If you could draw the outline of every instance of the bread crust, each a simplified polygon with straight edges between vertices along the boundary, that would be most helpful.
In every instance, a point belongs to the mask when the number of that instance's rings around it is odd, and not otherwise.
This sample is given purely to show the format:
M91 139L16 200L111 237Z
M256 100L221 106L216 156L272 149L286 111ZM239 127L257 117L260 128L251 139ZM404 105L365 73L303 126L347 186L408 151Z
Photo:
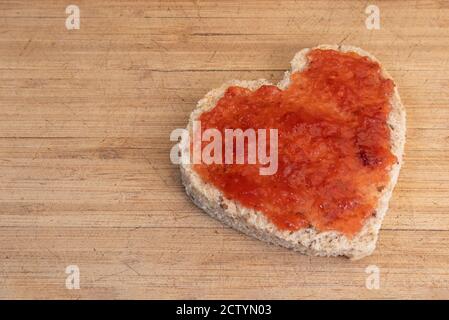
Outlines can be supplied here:
M195 204L213 217L234 228L246 234L267 242L276 244L308 255L321 256L345 256L354 260L359 259L371 254L375 248L381 224L388 209L388 205L402 165L406 130L406 115L396 85L390 101L392 107L387 121L390 129L391 143L391 151L396 156L398 161L389 172L390 178L389 182L382 192L376 208L376 214L366 220L361 230L352 239L337 231L325 231L321 232L312 227L302 229L292 232L279 229L266 218L264 214L253 209L247 208L236 201L226 198L218 189L202 180L189 163L180 165L182 181L189 196ZM342 45L321 45L314 48L307 48L300 51L296 54L291 62L291 70L286 72L283 79L276 85L283 90L289 86L291 73L303 70L308 65L307 54L312 49L331 49L343 52L354 52L379 63L382 74L385 78L392 79L375 57L369 53L357 47ZM270 84L268 80L261 79L253 81L243 81L235 80L227 82L220 87L209 92L204 98L199 101L197 107L191 114L187 128L191 134L193 121L197 120L202 113L214 108L229 86L239 86L254 90L265 84ZM188 145L180 143L181 152L187 152Z

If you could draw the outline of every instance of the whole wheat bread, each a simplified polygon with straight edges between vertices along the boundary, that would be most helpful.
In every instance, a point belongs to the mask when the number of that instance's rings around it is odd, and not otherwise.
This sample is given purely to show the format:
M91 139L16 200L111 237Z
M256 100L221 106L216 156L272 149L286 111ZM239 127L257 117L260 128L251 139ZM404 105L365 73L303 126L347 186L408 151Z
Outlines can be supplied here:
M350 238L341 233L334 231L321 232L311 227L292 232L280 230L266 218L264 214L243 206L239 203L233 200L225 198L218 189L202 180L189 163L180 165L182 180L187 193L196 205L213 217L238 230L255 238L289 248L304 254L319 256L344 256L354 259L359 259L372 253L375 248L380 227L387 210L390 198L397 179L402 162L406 128L405 111L396 87L390 100L392 108L388 118L388 123L391 133L391 150L399 162L391 167L389 184L381 192L375 214L366 220L360 232ZM253 81L243 81L235 80L227 82L220 87L209 92L204 98L199 101L195 110L191 114L187 128L191 134L193 121L197 120L202 113L213 108L229 86L238 86L255 90L265 84L271 84L266 80L261 79ZM291 71L287 71L283 79L276 85L283 90L289 86L291 73L303 70L308 65L307 54L312 49L331 49L343 52L353 52L379 62L376 58L367 52L357 47L342 45L321 45L315 48L301 50L296 54L291 62ZM392 78L381 66L382 74L385 78ZM186 152L187 144L180 144L182 152Z

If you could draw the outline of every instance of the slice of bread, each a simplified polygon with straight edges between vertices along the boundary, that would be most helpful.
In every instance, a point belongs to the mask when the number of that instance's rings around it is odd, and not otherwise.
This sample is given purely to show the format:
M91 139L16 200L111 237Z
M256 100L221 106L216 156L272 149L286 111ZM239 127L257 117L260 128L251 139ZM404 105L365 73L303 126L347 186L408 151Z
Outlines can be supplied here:
M327 231L321 232L311 227L292 232L280 230L266 218L264 214L244 206L233 200L225 198L221 192L212 185L205 182L192 168L190 164L180 164L182 180L188 194L196 205L213 217L238 230L255 238L289 248L304 254L319 256L345 256L356 260L371 254L375 248L380 227L387 210L390 198L397 179L402 162L406 128L405 110L402 104L396 86L390 101L392 107L388 119L388 123L391 134L391 150L399 162L391 167L389 183L381 192L375 214L366 220L360 232L350 238L337 231ZM203 99L199 101L197 107L191 114L187 129L191 135L193 122L204 112L214 108L229 86L238 86L255 90L265 84L271 84L266 80L261 79L253 81L229 81L220 87L209 92ZM277 84L279 88L284 89L289 86L291 73L303 70L308 64L307 52L314 49L327 49L338 50L342 52L354 52L375 61L379 62L376 58L367 52L357 47L342 45L321 45L315 48L301 50L296 54L291 62L291 71L287 71L283 79ZM382 74L385 78L392 78L381 66ZM182 153L190 146L180 143Z

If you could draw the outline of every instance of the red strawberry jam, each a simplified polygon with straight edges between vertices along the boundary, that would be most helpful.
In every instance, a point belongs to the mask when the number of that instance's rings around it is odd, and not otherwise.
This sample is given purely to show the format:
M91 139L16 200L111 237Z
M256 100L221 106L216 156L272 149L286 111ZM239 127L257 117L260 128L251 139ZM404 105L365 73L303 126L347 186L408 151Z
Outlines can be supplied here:
M216 187L228 198L261 212L280 229L293 231L312 226L321 231L334 230L351 236L359 231L368 217L374 214L381 191L389 181L389 170L397 160L390 150L390 132L387 122L394 85L392 81L381 76L379 64L357 54L315 49L308 54L309 64L307 69L292 74L290 86L284 90L272 85L265 85L254 91L236 86L229 88L214 108L200 116L202 129L215 128L224 133L224 128L241 129L278 129L278 171L272 175L260 175L258 170L259 164L196 164L193 168L203 179Z

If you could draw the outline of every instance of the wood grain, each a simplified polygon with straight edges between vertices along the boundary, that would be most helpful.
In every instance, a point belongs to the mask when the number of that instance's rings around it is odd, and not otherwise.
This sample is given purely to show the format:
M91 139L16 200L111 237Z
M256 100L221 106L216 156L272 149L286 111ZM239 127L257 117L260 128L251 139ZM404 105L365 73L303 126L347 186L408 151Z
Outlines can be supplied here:
M81 9L81 30L66 30L65 25L67 2L52 0L33 2L18 0L0 2L0 298L76 299L101 298L449 298L449 88L449 1L376 1L381 13L381 30L367 30L364 25L366 1L104 1L74 1ZM181 186L178 168L169 162L169 134L174 128L183 127L197 100L209 90L227 80L267 78L276 81L281 78L295 52L322 43L343 43L359 46L375 54L395 79L408 114L405 163L381 232L377 251L362 261L305 257L249 238L221 225L204 214L187 199ZM71 264L79 265L81 275L81 290L65 289L65 267ZM365 267L376 264L381 270L380 290L367 290Z

